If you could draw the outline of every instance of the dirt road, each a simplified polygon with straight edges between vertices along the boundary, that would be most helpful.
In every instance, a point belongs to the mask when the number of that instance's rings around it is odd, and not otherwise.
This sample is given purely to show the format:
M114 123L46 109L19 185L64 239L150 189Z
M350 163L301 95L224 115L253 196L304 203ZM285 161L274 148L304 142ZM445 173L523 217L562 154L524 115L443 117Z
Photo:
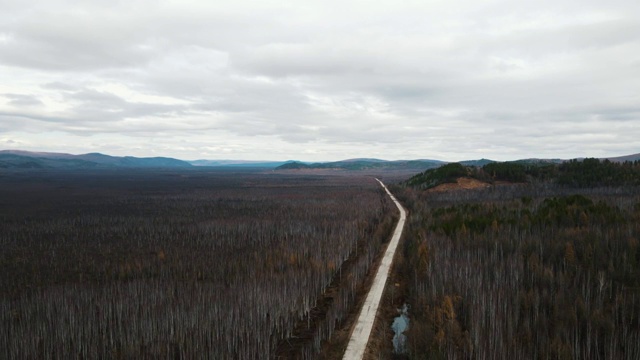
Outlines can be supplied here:
M374 324L377 312L383 293L388 276L390 272L393 259L396 250L403 230L406 219L406 211L380 180L376 179L386 191L398 208L400 212L400 218L375 276L373 283L364 303L352 333L343 358L345 360L358 360L362 359Z

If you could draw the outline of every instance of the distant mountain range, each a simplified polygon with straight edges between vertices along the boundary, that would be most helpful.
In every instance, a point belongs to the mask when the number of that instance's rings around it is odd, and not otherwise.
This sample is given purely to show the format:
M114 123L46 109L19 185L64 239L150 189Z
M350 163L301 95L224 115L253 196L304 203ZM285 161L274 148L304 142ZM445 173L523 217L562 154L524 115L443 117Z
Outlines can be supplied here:
M33 152L17 150L0 150L0 168L27 169L72 169L95 168L181 168L204 167L245 168L259 168L277 170L332 169L339 170L397 170L422 171L440 166L449 162L429 159L403 160L396 160L390 161L372 158L359 158L328 162L279 161L223 160L202 160L186 161L165 157L153 157L111 156L99 153L92 153L77 155L63 153ZM496 161L487 159L461 161L460 164L467 166L482 166ZM607 158L611 161L618 162L640 160L640 153L626 156ZM540 162L559 163L564 161L560 159L524 159L520 162Z
M388 161L377 159L351 159L347 160L332 162L307 163L295 161L286 163L276 168L276 170L316 169L328 169L351 170L418 170L420 171L439 166L446 162L435 160L406 160Z
M636 153L638 154L634 154L625 156L614 157L606 158L609 160L615 162L635 161L636 161L640 160L640 153Z
M466 166L483 166L489 163L495 162L497 161L481 158L483 159L477 160L470 160L460 161L459 163Z
M275 168L292 161L263 161L241 160L194 160L189 162L190 164L196 166L223 167L246 168Z
M178 167L183 168L193 166L185 161L164 157L156 157L140 158L128 156L122 157L111 156L98 153L91 153L79 155L60 153L31 152L16 150L4 150L0 152L0 168L35 168L64 169L87 168L116 168L120 167L131 168L155 168Z

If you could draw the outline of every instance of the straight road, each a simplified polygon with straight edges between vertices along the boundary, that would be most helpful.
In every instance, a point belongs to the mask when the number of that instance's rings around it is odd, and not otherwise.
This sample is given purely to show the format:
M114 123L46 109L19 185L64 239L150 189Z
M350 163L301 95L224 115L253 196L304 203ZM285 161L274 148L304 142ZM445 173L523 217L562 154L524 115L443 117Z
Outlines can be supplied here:
M406 220L406 212L397 200L380 180L376 179L386 191L400 211L400 218L375 276L373 283L364 303L352 333L343 358L345 360L358 360L362 359L369 339L388 276L390 272L394 255L396 251Z

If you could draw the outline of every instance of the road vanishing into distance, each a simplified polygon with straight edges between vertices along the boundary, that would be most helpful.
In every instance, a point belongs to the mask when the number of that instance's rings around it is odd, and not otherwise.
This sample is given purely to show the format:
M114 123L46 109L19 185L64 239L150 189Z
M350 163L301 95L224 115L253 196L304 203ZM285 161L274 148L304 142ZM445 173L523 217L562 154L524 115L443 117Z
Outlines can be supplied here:
M391 240L389 243L383 258L376 273L373 283L364 303L348 343L347 348L343 357L344 360L358 360L362 359L372 330L379 305L381 301L387 279L391 269L392 263L406 220L406 212L397 200L380 180L376 179L386 191L400 211L400 218L395 229Z

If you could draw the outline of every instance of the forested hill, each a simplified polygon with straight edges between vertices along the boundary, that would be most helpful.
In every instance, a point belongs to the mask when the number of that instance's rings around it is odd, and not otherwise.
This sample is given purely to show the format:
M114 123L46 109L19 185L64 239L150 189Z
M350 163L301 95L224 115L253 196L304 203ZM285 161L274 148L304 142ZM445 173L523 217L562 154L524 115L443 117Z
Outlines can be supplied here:
M429 189L445 183L455 183L460 177L466 177L489 183L502 182L521 183L544 182L573 187L586 187L640 185L640 160L620 162L615 162L593 158L587 158L580 160L575 159L560 163L536 161L493 162L480 166L468 166L458 163L450 163L434 169L427 170L412 177L403 184L407 186L422 189Z
M372 169L381 170L416 170L418 171L432 168L445 163L437 160L406 160L390 161L375 159L352 159L333 162L308 163L298 162L289 162L276 168L276 170L290 170L313 169L357 170L368 170Z
M11 169L75 169L98 168L116 168L120 167L131 168L182 168L193 166L188 162L172 158L162 157L149 157L141 158L129 156L120 157L107 155L98 153L91 153L79 155L75 155L63 153L54 153L32 152L12 150L4 150L0 152L0 168Z

